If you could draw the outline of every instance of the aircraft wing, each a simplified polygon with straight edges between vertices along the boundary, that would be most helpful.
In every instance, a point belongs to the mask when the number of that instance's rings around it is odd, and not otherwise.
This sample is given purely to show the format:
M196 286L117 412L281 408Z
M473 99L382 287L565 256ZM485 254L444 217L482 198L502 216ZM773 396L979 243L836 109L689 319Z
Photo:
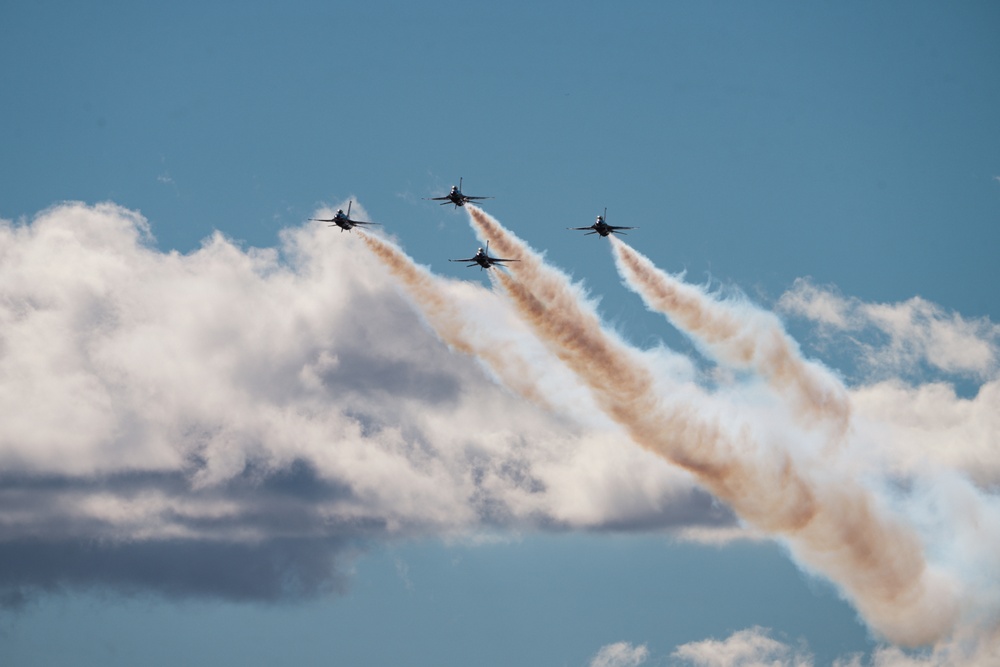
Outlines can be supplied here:
M608 228L612 230L627 229L635 229L638 227L624 226L613 226L609 225Z
M451 199L447 196L442 197L424 198L422 199L426 200L435 200L439 201L443 200L447 200Z
M514 261L519 261L519 259L512 259L496 258L492 258L493 257L489 258L489 262L498 263Z
M319 221L328 223L335 222L335 219L308 219L311 221Z
M478 263L477 258L473 257L472 258L460 259L450 259L447 261L454 262L473 262Z
M593 226L589 226L587 227L576 227L566 228L569 230L593 230L594 228Z
M492 199L496 197L488 196L464 196L464 199L469 200L477 200Z
M356 225L377 225L381 226L381 223L368 222L364 221L350 220L350 223Z

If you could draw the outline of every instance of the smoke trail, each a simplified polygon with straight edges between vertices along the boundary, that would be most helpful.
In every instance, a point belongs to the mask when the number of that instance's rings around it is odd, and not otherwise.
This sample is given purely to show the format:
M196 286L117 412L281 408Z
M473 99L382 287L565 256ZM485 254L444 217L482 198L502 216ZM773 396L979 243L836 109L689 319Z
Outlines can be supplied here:
M540 341L501 295L476 285L473 290L468 282L447 280L436 276L417 264L401 250L386 240L362 232L358 235L399 281L441 339L455 349L475 356L492 370L497 380L512 392L534 404L571 419L574 424L597 433L607 432L611 443L621 441L623 434L595 403L592 393L581 384L575 374ZM692 480L675 472L666 472L687 490L692 486ZM590 465L601 465L591 457L587 457ZM463 293L468 296L463 307L461 299ZM552 480L553 489L558 491L558 482ZM489 316L489 323L484 324L484 316Z
M456 313L452 301L444 297L444 288L440 281L424 268L416 264L398 248L383 240L359 230L359 236L367 246L403 284L409 293L421 306L425 315L434 321L435 328L450 346L464 353L472 355L476 352L466 332L468 323Z
M477 208L469 207L474 227L503 254L522 260L510 268L517 278L498 271L496 277L531 327L591 388L600 405L638 443L695 474L700 482L754 526L786 537L800 559L840 584L862 613L877 630L898 643L917 645L934 641L951 632L957 614L951 583L925 563L916 534L888 517L869 492L847 474L839 474L830 466L809 476L784 450L763 448L744 430L735 436L723 430L716 421L705 420L699 400L682 401L654 394L654 378L627 346L604 331L595 312L583 306L565 276L548 267L526 245Z
M776 318L763 312L739 313L733 307L715 300L697 287L686 284L656 268L650 260L613 236L611 241L618 270L631 288L640 295L649 308L663 313L678 327L704 343L708 350L717 360L733 366L752 369L777 389L790 395L797 405L797 414L804 414L813 420L826 419L833 423L837 436L843 436L847 430L850 418L850 403L846 389L824 369L803 359L795 342L787 336Z
M535 367L527 361L511 343L493 340L483 343L485 332L474 330L474 322L456 306L454 298L448 294L446 282L417 264L397 247L379 238L360 231L359 237L401 283L420 308L432 327L444 341L454 349L482 360L488 365L508 389L549 409L553 407L538 385L538 373Z

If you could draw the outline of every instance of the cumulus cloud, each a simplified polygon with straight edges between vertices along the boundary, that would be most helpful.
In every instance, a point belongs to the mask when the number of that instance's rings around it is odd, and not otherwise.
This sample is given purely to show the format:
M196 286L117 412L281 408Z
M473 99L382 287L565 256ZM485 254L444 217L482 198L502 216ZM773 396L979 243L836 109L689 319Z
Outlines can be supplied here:
M216 233L190 254L158 251L142 216L111 204L92 206L70 203L44 211L28 224L0 223L0 472L0 589L9 604L36 590L91 585L157 590L165 594L263 598L337 590L343 561L369 541L416 535L441 535L499 526L607 528L733 525L733 519L683 473L637 448L623 448L619 429L539 407L501 386L480 362L445 345L426 325L388 271L367 252L356 234L332 234L320 223L285 231L279 248L247 248ZM445 296L463 300L494 298L488 290L453 281L444 283Z
M649 652L645 645L634 646L626 642L619 642L602 647L590 662L590 667L636 667L646 662Z
M796 649L772 638L767 630L759 627L738 631L725 640L709 639L682 645L673 652L672 656L698 667L811 667L813 663L811 655L800 649Z
M858 346L871 371L877 375L888 376L911 372L925 365L942 372L980 379L994 377L1000 367L1000 327L985 318L967 319L956 313L949 313L939 306L917 296L896 304L871 304L839 294L835 289L816 286L807 279L799 279L778 302L779 308L788 313L815 322L827 333L852 334L851 340Z
M994 380L981 385L974 396L967 398L958 396L953 385L942 382L913 385L894 380L858 387L851 394L859 422L866 424L868 429L879 434L880 443L889 450L891 463L902 473L925 468L938 468L960 471L983 488L994 488L1000 485L1000 449L997 444L1000 433L1000 381Z
M969 320L918 297L897 304L870 304L840 295L835 289L819 287L806 280L798 280L790 291L782 296L778 306L788 314L804 317L818 326L823 343L836 348L848 345L865 368L864 380L850 389L856 427L861 427L886 450L890 465L903 475L926 467L961 471L984 489L1000 486L1000 450L995 446L1000 436L1000 327L986 318ZM979 381L971 397L960 395L951 379Z
M701 667L813 667L816 663L815 658L804 641L794 646L774 638L769 629L756 627L736 632L724 640L708 639L677 646L671 657L683 664ZM867 657L857 654L842 656L833 661L832 667L952 667L956 665L971 667L986 667L997 664L1000 654L1000 644L995 636L991 642L977 642L971 645L958 640L937 646L934 650L907 652L892 646L879 646Z

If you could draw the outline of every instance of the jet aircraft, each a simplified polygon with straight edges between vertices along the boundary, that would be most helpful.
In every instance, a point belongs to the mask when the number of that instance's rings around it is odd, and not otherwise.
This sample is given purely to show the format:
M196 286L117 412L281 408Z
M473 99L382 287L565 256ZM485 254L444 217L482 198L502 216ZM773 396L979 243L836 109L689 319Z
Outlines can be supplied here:
M451 186L451 190L448 195L442 197L430 198L423 198L426 200L431 200L442 201L441 205L445 205L451 203L458 207L464 206L467 203L487 199L492 199L495 197L477 196L472 196L464 195L461 190L462 182L461 176L459 186Z
M489 241L487 241L487 246L485 251L481 246L473 257L462 259L450 259L451 262L469 262L468 267L479 265L481 269L488 269L496 265L503 265L502 262L519 261L518 259L507 259L491 257L488 255Z
M637 227L619 226L614 226L606 224L606 207L603 215L598 215L595 223L588 227L566 228L573 230L591 230L586 235L597 233L602 237L606 237L610 234L616 233L625 234L619 231L625 229L634 229Z
M337 226L341 228L341 232L345 230L349 231L354 227L358 225L380 225L380 223L376 223L357 220L351 220L350 213L352 203L352 199L349 203L347 214L342 209L338 209L333 218L329 219L311 219L309 220L331 223L329 226Z

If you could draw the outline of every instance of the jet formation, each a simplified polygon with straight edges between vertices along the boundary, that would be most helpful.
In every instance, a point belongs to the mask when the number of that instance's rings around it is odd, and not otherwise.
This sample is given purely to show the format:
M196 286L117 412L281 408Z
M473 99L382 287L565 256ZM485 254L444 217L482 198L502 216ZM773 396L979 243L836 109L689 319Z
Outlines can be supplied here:
M481 246L472 257L461 259L450 259L451 262L466 262L468 267L478 266L482 269L489 269L495 266L503 266L505 262L520 261L513 258L498 258L489 256L489 239L485 251ZM595 223L587 227L568 227L569 230L587 231L586 235L597 234L602 237L606 237L612 234L626 234L622 230L632 230L638 227L609 225L606 221L607 207L602 215L598 215ZM470 196L462 193L462 177L458 186L453 185L447 195L440 197L424 198L425 200L442 201L441 205L453 204L457 208L471 202L495 198L491 196ZM339 226L341 231L350 231L354 226L379 225L378 223L350 219L351 199L346 213L339 208L332 219L309 219L315 221L332 223L328 226Z

